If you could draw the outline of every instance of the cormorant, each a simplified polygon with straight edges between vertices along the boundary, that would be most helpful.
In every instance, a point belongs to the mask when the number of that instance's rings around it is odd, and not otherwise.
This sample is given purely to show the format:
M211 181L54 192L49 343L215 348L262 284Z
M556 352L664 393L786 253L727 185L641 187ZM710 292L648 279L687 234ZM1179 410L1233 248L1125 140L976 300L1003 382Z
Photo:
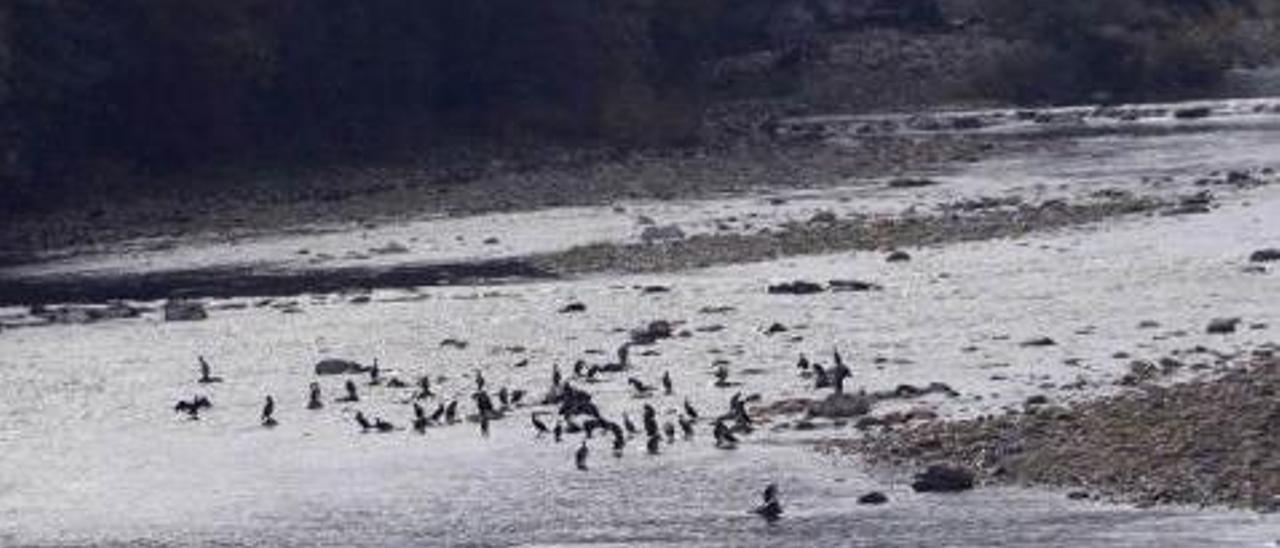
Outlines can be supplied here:
M549 432L549 428L540 420L537 413L533 413L535 414L531 414L531 421L535 429L538 433L538 437Z
M673 395L673 383L669 371L664 371L661 381L663 386L665 396L666 395Z
M764 518L767 522L772 523L780 519L783 512L782 508L778 499L777 488L775 484L770 483L765 489L763 493L763 504L755 509L754 512Z
M263 426L272 427L276 426L278 423L273 416L275 405L273 397L269 395L266 396L264 406L261 415L261 422Z
M577 469L583 471L587 471L586 461L589 451L584 439L575 454L575 460Z
M445 409L445 421L450 424L456 423L457 399L449 402Z
M338 399L339 402L358 402L359 398L355 384L352 380L348 379L345 383L346 396Z
M210 366L203 356L198 356L198 359L200 367L201 375L198 382L203 384L218 383L222 382L222 378L211 376L211 368Z
M696 421L699 416L698 412L697 412L686 397L684 401L684 410L686 414L691 418L689 419Z
M638 430L627 414L623 413L623 423L627 433L632 435L637 434Z
M307 408L313 410L322 409L324 405L321 399L321 389L318 382L313 382L310 384L309 397Z
M684 439L690 439L694 436L693 420L682 416L678 417L678 421L683 433Z
M635 391L637 396L644 397L649 395L653 392L654 388L645 384L635 377L628 378L628 383L632 386Z

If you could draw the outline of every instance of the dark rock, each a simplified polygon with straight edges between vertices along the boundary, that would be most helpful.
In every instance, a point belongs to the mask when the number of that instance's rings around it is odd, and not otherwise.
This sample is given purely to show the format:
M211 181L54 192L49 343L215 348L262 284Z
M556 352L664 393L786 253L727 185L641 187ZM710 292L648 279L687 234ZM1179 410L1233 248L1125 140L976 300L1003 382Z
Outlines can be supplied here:
M832 291L854 291L858 292L869 291L876 291L884 289L880 285L873 283L855 280L829 280L829 286Z
M975 475L967 469L951 465L931 465L923 472L916 475L911 488L917 492L958 492L973 489L975 481Z
M656 285L649 285L641 288L642 294L647 294L666 293L670 292L670 288L666 286Z
M315 374L320 375L360 374L365 372L366 368L357 362L340 359L326 359L319 362L315 365Z
M1039 393L1038 395L1033 395L1029 397L1024 401L1024 405L1029 407L1034 406L1045 405L1049 403L1048 397Z
M658 340L672 338L674 331L673 327L670 322L663 320L657 320L651 322L643 328L634 330L630 333L632 342L639 345L652 344Z
M809 408L809 414L816 417L837 418L849 418L862 416L868 414L871 410L872 402L871 398L865 396L852 394L833 394L821 401L813 403Z
M560 309L559 308L559 313L565 314L570 313L580 313L586 311L586 304L579 302L574 302L566 305Z
M809 223L812 224L836 224L838 221L838 216L833 212L828 210L824 210L816 213L810 218Z
M1021 346L1026 347L1041 347L1054 346L1058 343L1049 337L1038 337L1021 342Z
M496 237L488 237L481 242L485 245L496 245L500 243L500 240Z
M1240 317L1233 317L1229 318L1216 318L1211 320L1205 331L1210 334L1227 334L1235 332L1239 323L1242 321Z
M1087 491L1080 491L1078 490L1067 493L1067 498L1071 500L1086 500L1092 497L1090 495Z
M940 183L934 180L923 178L897 178L889 181L887 184L889 188L918 188L939 185Z
M779 323L774 322L763 332L767 335L771 335L788 331L787 327Z
M902 262L907 262L912 259L911 255L904 251L898 250L892 252L886 257L886 261L891 263Z
M203 304L195 301L177 300L170 300L165 303L163 307L163 316L165 321L197 321L207 319L208 316Z
M883 493L878 491L873 491L860 496L857 500L858 504L867 505L878 505L887 503L889 500L887 496Z
M1173 114L1176 119L1195 119L1206 118L1212 114L1212 108L1205 106L1199 106L1195 107L1188 107L1175 110Z
M1251 254L1249 260L1256 263L1280 261L1280 248L1269 248L1256 251Z
M442 340L439 346L444 347L452 347L460 350L464 349L468 346L467 342L459 339L451 338L447 338Z
M821 285L816 283L804 281L794 281L792 282L777 284L769 286L768 291L769 294L781 294L804 295L823 292L825 288Z

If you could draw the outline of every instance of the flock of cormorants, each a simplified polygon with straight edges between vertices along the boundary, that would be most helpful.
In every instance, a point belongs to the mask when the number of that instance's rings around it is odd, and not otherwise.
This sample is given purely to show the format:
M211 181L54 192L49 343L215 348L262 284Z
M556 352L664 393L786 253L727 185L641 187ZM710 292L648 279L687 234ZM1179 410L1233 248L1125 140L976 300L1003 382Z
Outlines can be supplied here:
M679 410L674 408L675 420L660 424L657 409L648 403L643 403L640 429L624 411L617 422L606 418L589 393L564 378L556 364L551 371L550 389L540 402L541 406L556 406L555 411L538 410L531 413L531 423L537 437L551 436L557 444L566 436L581 434L583 438L574 454L575 468L586 472L590 451L586 442L599 431L611 437L612 455L620 458L629 440L642 435L648 454L660 454L662 443L675 444L678 427L683 440L693 440L696 426L702 416L686 396ZM458 424L458 399L446 401L433 393L430 377L423 375L413 395L402 403L411 404L413 410L412 431L422 434L430 427ZM471 395L476 413L465 419L479 424L481 436L488 436L491 421L503 418L514 408L523 404L527 391L502 388L496 392L498 406L486 389L487 380L478 369L474 374L475 390ZM745 395L736 391L729 400L727 412L709 419L715 448L735 449L741 437L754 431L754 423L745 405L760 398L759 394ZM829 371L801 354L796 366L802 376L815 378L814 389L831 388L842 394L845 380L852 374L836 350L834 354L834 365ZM602 365L588 365L582 360L576 361L573 371L575 377L586 382L596 382L600 374L629 370L628 343L617 350L618 361ZM782 510L776 485L770 483L763 493L763 503L753 511L771 523L780 518ZM353 417L362 432L386 433L400 429L381 417L369 417L358 409ZM201 411L213 407L207 396L198 396L177 402L173 410L199 420ZM274 396L266 395L259 422L268 428L277 426ZM659 389L633 376L626 378L636 398L648 398ZM344 384L344 394L334 400L340 403L359 403L360 397L356 382L348 378ZM320 383L312 382L309 387L307 410L324 409ZM201 355L198 359L200 371L199 384L221 383L223 379L212 375L209 363ZM384 386L380 367L375 359L366 369L370 386ZM715 386L723 388L737 385L728 381L728 371L722 364L715 372ZM676 394L670 372L664 372L660 381L662 393L668 396ZM407 384L396 377L384 382L389 388L409 388ZM429 414L421 402L438 399L435 409ZM555 416L553 427L543 418Z

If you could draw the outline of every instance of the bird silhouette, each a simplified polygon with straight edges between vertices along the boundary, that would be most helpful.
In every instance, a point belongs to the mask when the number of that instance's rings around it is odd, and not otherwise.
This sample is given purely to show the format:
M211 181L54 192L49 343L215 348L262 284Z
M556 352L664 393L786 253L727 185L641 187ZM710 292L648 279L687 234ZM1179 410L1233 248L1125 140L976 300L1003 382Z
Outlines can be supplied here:
M781 516L783 512L782 507L778 499L778 494L776 484L770 483L762 493L763 503L753 511L770 523L776 522Z
M272 396L266 396L260 419L263 426L272 427L276 426L278 423L274 417L275 402Z
M663 386L665 396L666 395L673 395L673 383L669 372L664 371L661 381Z
M319 383L313 381L310 385L308 402L307 407L308 409L315 410L322 409L324 405L321 398L321 389Z
M576 451L575 456L575 461L577 469L583 471L587 471L587 467L586 463L589 452L585 439L583 440L580 446Z

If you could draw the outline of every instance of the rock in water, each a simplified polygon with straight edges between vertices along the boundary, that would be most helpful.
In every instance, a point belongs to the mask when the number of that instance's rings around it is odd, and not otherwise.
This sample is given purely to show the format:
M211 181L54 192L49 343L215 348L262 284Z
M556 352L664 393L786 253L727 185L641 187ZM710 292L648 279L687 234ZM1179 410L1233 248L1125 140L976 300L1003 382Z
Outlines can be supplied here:
M858 504L867 505L878 505L887 503L889 499L884 493L878 491L874 491L863 495L857 499Z
M911 260L911 256L907 252L898 250L899 251L894 251L887 256L886 261L891 263L902 262L906 262Z
M315 365L315 373L318 375L328 375L359 374L365 371L364 366L352 361L340 359L326 359L319 362Z
M1229 318L1216 318L1211 320L1206 330L1208 334L1227 334L1235 332L1239 323L1241 322L1241 318L1235 317Z
M967 469L951 465L931 465L924 472L917 474L912 484L912 489L917 492L959 492L974 488L975 478L973 473Z
M824 287L816 283L805 281L793 281L793 282L777 284L769 286L768 291L769 294L780 294L803 295L819 293L824 291Z
M832 394L824 400L810 405L809 414L816 417L837 418L846 418L862 416L870 412L872 402L869 397L855 394Z
M197 321L207 319L208 316L203 304L195 301L177 300L171 300L166 302L163 308L163 316L165 321Z
M676 225L651 226L646 227L641 233L640 238L645 244L651 244L656 242L682 240L686 236L683 230Z
M1256 251L1250 255L1250 262L1254 262L1256 263L1280 261L1280 248L1269 248Z

